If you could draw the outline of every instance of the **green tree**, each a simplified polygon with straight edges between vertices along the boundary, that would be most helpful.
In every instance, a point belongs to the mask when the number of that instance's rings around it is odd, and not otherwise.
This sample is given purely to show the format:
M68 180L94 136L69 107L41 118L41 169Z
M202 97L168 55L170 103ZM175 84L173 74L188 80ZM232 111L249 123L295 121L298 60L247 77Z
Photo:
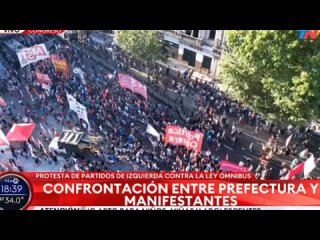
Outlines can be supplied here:
M224 56L221 65L221 74L223 83L228 85L232 96L243 103L250 106L256 111L264 115L264 117L275 122L299 124L308 123L310 120L319 118L320 95L320 40L299 40L299 31L291 30L241 30L241 31L228 31L228 46L229 51Z
M141 60L146 61L150 61L163 60L163 57L161 53L162 49L162 45L157 34L157 31L153 30L119 30L118 36L118 40L122 48L126 51L130 53L135 57Z

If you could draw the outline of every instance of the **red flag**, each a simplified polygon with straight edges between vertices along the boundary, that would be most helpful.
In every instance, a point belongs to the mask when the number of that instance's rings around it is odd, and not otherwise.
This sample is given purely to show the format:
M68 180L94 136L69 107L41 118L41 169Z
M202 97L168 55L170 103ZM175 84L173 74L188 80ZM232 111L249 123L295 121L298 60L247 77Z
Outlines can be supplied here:
M46 84L51 85L52 83L52 81L48 75L49 74L43 74L37 71L35 72L38 82L42 84Z
M146 86L142 84L134 78L129 75L125 74L118 74L119 81L120 87L128 89L135 93L142 95L146 100L147 98L147 88Z
M305 162L302 162L302 163L298 165L294 168L287 174L286 179L287 179L291 180L294 176L303 172L304 168L304 166Z
M13 142L14 141L22 142L27 141L31 136L33 132L35 127L35 123L23 123L19 124L13 124L12 128L10 130L7 134L7 136L6 136L8 140Z

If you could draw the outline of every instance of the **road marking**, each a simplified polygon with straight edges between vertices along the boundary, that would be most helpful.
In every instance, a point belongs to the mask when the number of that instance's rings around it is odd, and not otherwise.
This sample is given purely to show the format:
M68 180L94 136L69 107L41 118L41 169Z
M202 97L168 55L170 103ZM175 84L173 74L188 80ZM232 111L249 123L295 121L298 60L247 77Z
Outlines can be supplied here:
M244 132L242 128L242 133L247 136L254 139L258 142L261 142L264 143L268 141L261 138L256 137L247 133L245 131ZM260 145L258 143L255 144Z
M230 150L233 151L234 151L232 148L224 144L224 148L225 147Z

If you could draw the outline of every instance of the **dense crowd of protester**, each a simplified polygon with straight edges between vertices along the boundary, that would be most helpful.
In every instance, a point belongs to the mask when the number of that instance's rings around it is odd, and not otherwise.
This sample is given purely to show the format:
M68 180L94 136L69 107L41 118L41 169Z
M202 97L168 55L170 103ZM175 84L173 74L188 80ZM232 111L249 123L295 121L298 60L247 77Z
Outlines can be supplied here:
M209 83L199 79L191 80L193 70L189 69L183 72L169 68L160 63L144 63L127 54L111 41L107 44L101 45L88 38L83 42L71 42L45 36L30 38L20 35L16 40L27 47L35 44L55 40L49 53L62 59L66 59L70 66L70 74L57 73L50 59L42 60L22 68L13 61L12 57L3 44L0 59L11 77L6 81L0 81L0 96L6 96L7 106L0 115L0 127L4 132L8 132L13 123L34 122L44 127L28 141L20 144L12 144L11 148L12 156L9 160L9 164L0 166L4 170L12 168L23 172L23 164L17 160L17 155L31 157L39 166L44 160L58 165L59 153L47 149L49 142L64 129L75 129L81 131L88 131L90 135L103 137L97 151L90 156L81 156L74 154L63 156L63 167L61 171L69 170L84 171L108 171L114 163L129 165L131 170L168 171L219 171L219 159L216 155L226 143L235 147L241 139L242 131L240 126L247 124L255 126L255 133L262 131L269 132L272 137L262 148L260 162L253 167L253 160L250 156L244 160L240 159L239 165L248 167L261 179L268 179L272 170L270 163L274 155L279 154L294 156L300 151L308 148L307 135L311 130L296 128L281 128L275 125L268 125L261 115L231 98L217 87L214 82ZM201 131L204 135L203 152L197 153L180 146L166 145L164 141L165 127L170 124L183 126L190 130ZM133 76L148 87L148 93L151 98L147 101L140 96L120 87L116 77L118 72L124 72ZM87 108L89 123L82 122L70 111L66 95L67 93L72 95ZM53 83L50 90L44 90L35 78L35 70L49 75ZM287 136L293 133L296 140L291 147L279 147L278 140L281 135ZM160 141L145 132L147 124L151 124L161 135ZM279 179L286 173L304 159L297 159L291 166L284 164L279 173ZM195 95L194 108L187 109L183 103L186 98L194 99ZM81 79L78 74L73 73L74 68L80 68L85 74L85 78ZM255 144L251 143L247 148L252 153L255 149ZM135 73L133 69L143 73L146 77ZM87 61L93 64L87 65ZM41 145L37 139L41 139Z

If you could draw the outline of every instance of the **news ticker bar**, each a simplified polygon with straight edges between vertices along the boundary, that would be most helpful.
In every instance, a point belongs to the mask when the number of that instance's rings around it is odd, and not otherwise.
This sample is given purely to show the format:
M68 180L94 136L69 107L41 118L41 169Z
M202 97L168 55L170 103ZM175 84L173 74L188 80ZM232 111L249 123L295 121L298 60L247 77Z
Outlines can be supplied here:
M83 209L102 210L211 210L300 210L320 210L320 181L314 180L291 180L286 181L280 180L266 181L254 179L249 173L184 173L162 172L158 173L140 172L126 172L82 173L10 173L0 174L0 209L9 210L27 209L56 210L79 210Z
M65 30L0 30L0 34L60 34L64 33Z
M156 207L146 206L140 207L142 206L133 206L129 207L121 206L35 206L31 206L28 210L207 210L211 211L218 210L320 210L320 206L254 206L232 207L215 207L201 206L197 207L193 206L165 206L161 207L161 206Z

